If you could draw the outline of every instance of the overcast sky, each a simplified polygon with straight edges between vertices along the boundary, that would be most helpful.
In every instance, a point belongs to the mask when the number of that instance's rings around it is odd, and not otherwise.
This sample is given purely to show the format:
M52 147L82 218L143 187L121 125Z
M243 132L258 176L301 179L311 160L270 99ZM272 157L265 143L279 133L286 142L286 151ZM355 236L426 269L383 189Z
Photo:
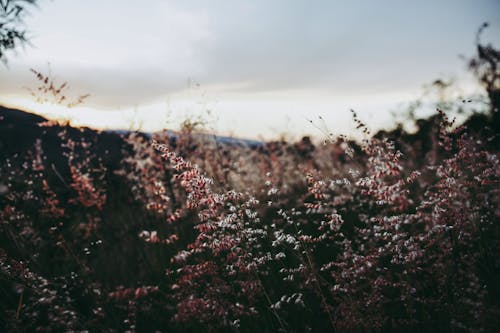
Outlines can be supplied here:
M475 32L482 23L488 20L491 24L482 39L500 46L500 1L305 1L248 1L85 0L41 0L38 9L33 9L26 21L30 33L32 45L9 55L9 67L0 65L0 102L30 108L42 113L53 113L54 107L33 105L25 88L37 86L29 67L46 73L49 61L54 75L62 81L69 81L72 92L92 94L83 108L70 111L74 121L108 127L128 127L132 118L148 131L166 126L181 113L195 114L209 108L217 120L213 126L222 133L232 132L238 136L255 137L260 134L270 136L285 131L301 134L314 131L305 119L322 115L334 130L342 131L349 121L349 108L358 109L374 127L389 125L389 110L419 95L422 85L440 77L456 76L469 87L471 80L459 55L473 56Z

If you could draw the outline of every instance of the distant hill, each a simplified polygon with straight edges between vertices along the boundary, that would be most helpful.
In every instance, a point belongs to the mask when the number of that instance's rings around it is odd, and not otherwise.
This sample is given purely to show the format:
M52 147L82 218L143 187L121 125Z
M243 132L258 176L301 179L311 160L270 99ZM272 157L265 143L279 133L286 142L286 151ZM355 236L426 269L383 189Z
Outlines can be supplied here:
M0 155L8 155L24 150L33 144L37 138L51 133L55 135L57 126L52 129L49 127L42 127L39 125L49 120L47 118L27 112L15 109L5 107L0 105ZM131 133L131 131L125 130L108 130L100 131L85 127L81 128L71 128L71 133L77 131L93 137L100 136L104 136L107 141L111 140L116 144L120 141L122 137ZM243 139L226 136L216 136L208 134L195 134L208 138L212 137L220 144L256 147L260 147L264 144L262 141L247 139ZM174 131L168 130L170 138L175 138L179 135ZM151 137L154 133L141 133L147 137Z
M0 105L0 157L4 158L24 151L33 147L36 139L43 138L46 149L46 153L57 160L61 143L58 134L62 127L58 125L52 126L39 126L49 120L44 117L20 110L8 108ZM386 137L396 142L399 149L405 152L405 145L411 146L413 152L419 152L418 156L411 156L415 158L423 158L432 148L432 138L436 136L436 127L440 118L436 115L426 119L420 119L416 121L417 129L416 133L408 133L400 127L390 130L381 130L374 135L379 138ZM110 166L118 165L122 157L122 148L124 148L124 137L132 132L125 130L111 130L99 131L87 127L75 128L67 125L66 128L70 137L83 137L87 140L95 143L96 154L103 157ZM464 124L470 132L478 134L486 139L491 150L497 150L499 143L498 133L495 133L495 127L490 116L483 114L472 114ZM208 140L215 140L217 144L243 147L258 148L263 151L275 149L276 145L282 145L287 143L274 141L268 142L224 136L220 136L204 133L194 134ZM307 137L295 144L295 148L301 149L305 142L311 146L311 141ZM179 134L173 130L168 130L169 137L174 141L178 138ZM149 139L155 133L140 133Z

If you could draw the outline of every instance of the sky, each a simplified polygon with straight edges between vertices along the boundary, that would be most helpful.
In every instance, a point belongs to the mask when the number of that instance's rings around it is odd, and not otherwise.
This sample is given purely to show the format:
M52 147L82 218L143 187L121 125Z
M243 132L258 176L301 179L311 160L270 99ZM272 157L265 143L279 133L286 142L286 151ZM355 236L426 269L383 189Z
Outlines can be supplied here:
M211 131L248 138L272 138L286 133L291 136L322 134L308 120L324 119L323 126L336 133L349 133L354 128L348 111L353 108L374 129L391 126L394 120L390 111L403 110L405 104L421 95L423 86L438 78L456 78L465 94L474 94L478 88L459 55L473 56L475 32L484 21L491 24L482 37L484 41L500 46L500 1L479 0L475 1L450 0L436 1L361 1L229 0L225 1L109 0L40 0L38 8L33 8L25 20L31 44L8 54L8 66L0 65L0 104L27 109L43 115L69 119L75 124L104 128L155 130L176 127L185 117L202 117ZM30 67L46 73L50 70L56 81L69 83L68 95L90 94L83 104L70 110L50 103L38 105L28 93L38 86Z

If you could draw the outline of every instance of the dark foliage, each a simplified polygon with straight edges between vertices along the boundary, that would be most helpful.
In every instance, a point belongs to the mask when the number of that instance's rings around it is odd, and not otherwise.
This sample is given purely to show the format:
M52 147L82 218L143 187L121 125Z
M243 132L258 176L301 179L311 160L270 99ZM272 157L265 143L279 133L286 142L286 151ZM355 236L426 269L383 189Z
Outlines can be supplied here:
M490 98L489 109L473 115L459 127L439 108L435 116L416 121L417 132L408 134L401 128L369 135L368 126L352 111L353 119L365 139L359 142L329 136L323 145L314 145L308 137L294 144L284 141L246 144L195 133L189 125L179 133L168 132L155 134L100 132L85 128L75 128L16 110L0 107L0 331L57 332L63 331L212 332L493 332L500 327L500 261L497 255L500 249L500 170L497 121L498 87L491 71L497 71L497 51L481 45L477 59L472 65Z
M14 49L25 43L27 40L27 34L25 29L23 20L28 8L36 4L36 0L0 0L0 60L5 63L7 62L6 52Z

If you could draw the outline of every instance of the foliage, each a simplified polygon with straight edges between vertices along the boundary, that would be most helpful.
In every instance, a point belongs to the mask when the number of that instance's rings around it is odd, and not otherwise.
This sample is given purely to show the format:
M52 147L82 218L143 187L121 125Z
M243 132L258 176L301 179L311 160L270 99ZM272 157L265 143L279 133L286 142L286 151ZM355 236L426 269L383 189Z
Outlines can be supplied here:
M8 51L14 49L23 44L27 41L27 33L25 29L23 20L28 8L36 4L36 0L0 0L0 60L5 63L7 62L6 53Z
M474 115L459 127L441 110L428 119L416 120L417 133L410 134L401 129L373 134L353 110L353 120L365 139L358 143L343 136L335 138L329 134L324 144L314 145L308 137L294 144L283 141L246 144L236 141L228 143L194 130L197 126L185 126L181 132L115 134L59 125L2 108L0 131L0 321L1 331L28 331L51 332L87 330L105 332L177 332L324 332L398 332L419 331L442 332L494 332L499 326L500 237L500 168L497 133L491 130L494 117ZM57 92L64 89L42 75L42 81Z
M36 89L27 89L36 102L41 104L48 103L62 105L68 108L71 108L81 104L91 95L89 94L84 94L72 99L67 95L69 87L67 82L58 83L52 74L49 65L49 70L48 75L34 69L29 69L34 75L38 83Z
M498 213L500 169L497 150L487 149L487 140L456 126L442 113L428 121L436 125L420 139L437 141L424 152L417 143L410 145L374 135L358 145L343 137L316 147L306 140L296 144L277 142L254 146L227 146L197 133L159 134L150 146L146 136L134 132L118 144L122 149L119 165L106 157L101 134L65 127L44 125L32 148L21 155L11 155L2 165L1 225L2 327L6 330L40 330L83 329L149 331L169 327L174 330L249 331L355 331L361 329L378 331L420 329L439 331L488 331L496 327L498 310L499 244ZM54 157L51 144L59 146L64 155ZM355 115L359 130L367 132L366 125Z

